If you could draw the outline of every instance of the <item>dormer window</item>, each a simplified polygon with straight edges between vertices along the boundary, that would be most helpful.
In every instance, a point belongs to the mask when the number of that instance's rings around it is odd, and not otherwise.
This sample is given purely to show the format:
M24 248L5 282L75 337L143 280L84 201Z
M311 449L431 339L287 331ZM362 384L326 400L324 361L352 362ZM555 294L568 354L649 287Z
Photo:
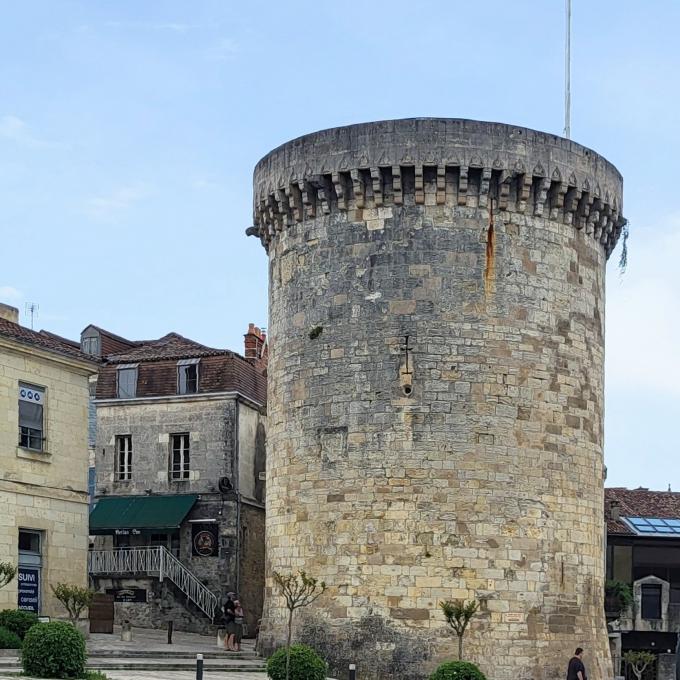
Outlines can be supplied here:
M81 335L81 351L84 353L95 356L101 356L101 344L99 331L95 328L90 326L91 327L86 328Z
M100 352L99 345L99 337L88 337L82 339L81 344L81 348L83 352L90 355L99 356Z
M185 359L178 361L177 366L178 373L177 384L177 394L195 394L198 390L198 369L200 359Z
M136 398L137 376L137 364L128 364L126 365L122 365L117 368L117 397L122 399L127 398Z

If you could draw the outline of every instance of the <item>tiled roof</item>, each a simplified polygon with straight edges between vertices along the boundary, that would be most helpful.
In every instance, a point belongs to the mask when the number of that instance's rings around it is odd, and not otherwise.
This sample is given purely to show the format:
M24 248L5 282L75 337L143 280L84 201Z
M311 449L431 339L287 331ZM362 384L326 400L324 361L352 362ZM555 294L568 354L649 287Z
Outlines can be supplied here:
M0 336L7 338L21 344L39 349L82 360L92 363L97 362L96 358L81 352L74 344L67 340L46 332L37 332L2 318L0 318Z
M671 519L680 519L680 492L664 491L651 491L645 488L631 489L616 487L605 489L605 513L608 534L627 535L637 535L624 522L611 519L610 506L612 501L617 501L619 505L619 516L624 517L639 517Z
M130 340L105 329L101 327L97 326L93 324L89 324L86 328L81 331L81 334L88 329L92 328L96 330L101 334L125 344L132 346L142 344L140 341L136 341Z
M41 334L55 340L60 343L65 344L75 349L80 350L80 343L76 341L72 340L48 331L42 329L38 332Z
M170 359L195 358L202 357L233 354L230 350L211 348L172 332L171 332L159 339L147 341L136 341L136 346L127 351L107 356L107 360L109 364L134 362L139 361L156 361Z

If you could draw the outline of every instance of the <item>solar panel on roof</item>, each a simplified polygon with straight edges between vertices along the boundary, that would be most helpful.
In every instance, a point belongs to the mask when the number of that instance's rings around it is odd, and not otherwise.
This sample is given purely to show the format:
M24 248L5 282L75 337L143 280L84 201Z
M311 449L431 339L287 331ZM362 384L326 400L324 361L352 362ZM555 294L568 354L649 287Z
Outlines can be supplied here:
M623 517L626 522L634 531L640 535L671 536L680 535L680 519L649 518L635 517Z

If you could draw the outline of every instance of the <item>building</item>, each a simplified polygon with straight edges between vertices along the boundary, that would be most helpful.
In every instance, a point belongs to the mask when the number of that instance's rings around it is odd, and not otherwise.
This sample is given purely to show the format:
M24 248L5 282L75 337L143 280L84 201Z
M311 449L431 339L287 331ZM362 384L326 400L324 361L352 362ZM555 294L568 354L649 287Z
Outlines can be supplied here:
M87 477L88 473L87 415L89 378L98 371L98 362L80 351L77 344L43 331L35 332L18 324L18 309L0 303L0 496L0 559L19 566L18 578L0 591L0 609L17 607L53 617L64 617L66 613L49 588L60 582L87 586L88 523Z
M270 574L302 569L327 583L327 592L296 618L295 639L312 643L331 663L333 675L355 662L361 678L423 678L456 651L437 603L447 599L479 600L481 608L465 638L466 656L495 680L563 677L565 663L579 644L588 650L590 678L600 680L612 674L602 601L604 582L603 461L602 457L604 293L605 266L622 230L622 177L606 159L570 140L510 125L451 119L408 119L342 127L310 134L278 147L259 162L254 170L254 223L246 233L259 237L268 253L270 277L270 335L267 476L267 599L261 634L262 651L270 651L286 639L286 610Z
M675 680L675 653L680 625L680 493L645 489L607 488L605 494L605 511L607 526L607 562L608 594L605 600L605 610L610 629L615 662L628 650L642 650L653 652L657 657L656 668L650 668L646 677L667 680ZM622 584L630 588L632 601L629 606L616 594Z
M139 626L164 627L170 618L178 630L208 631L227 592L239 592L251 633L261 615L264 583L264 474L265 470L266 338L252 323L245 337L245 357L228 350L207 347L174 333L152 341L128 341L91 325L83 331L82 349L101 354L104 361L96 388L96 495L89 528L95 540L90 562L90 574L97 590L114 594L116 618Z

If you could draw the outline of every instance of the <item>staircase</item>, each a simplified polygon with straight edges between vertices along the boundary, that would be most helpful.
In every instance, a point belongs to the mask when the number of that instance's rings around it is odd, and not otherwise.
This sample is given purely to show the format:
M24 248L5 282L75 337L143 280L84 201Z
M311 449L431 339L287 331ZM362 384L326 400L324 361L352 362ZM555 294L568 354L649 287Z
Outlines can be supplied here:
M218 608L218 597L210 590L184 565L164 547L123 548L108 550L90 550L88 557L88 569L91 576L125 575L140 574L158 577L161 582L166 577L198 608L213 622Z

